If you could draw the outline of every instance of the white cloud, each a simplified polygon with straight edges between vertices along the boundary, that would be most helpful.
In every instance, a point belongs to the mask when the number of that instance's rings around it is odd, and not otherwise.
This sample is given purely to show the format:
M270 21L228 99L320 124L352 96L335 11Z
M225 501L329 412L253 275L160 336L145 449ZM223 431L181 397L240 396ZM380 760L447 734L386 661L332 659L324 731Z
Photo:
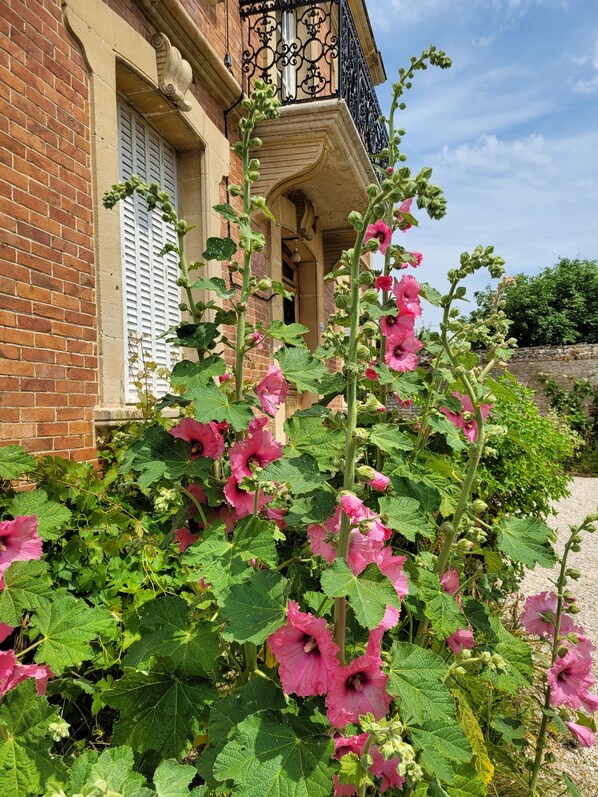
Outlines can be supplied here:
M598 93L598 75L594 76L594 77L587 80L580 80L576 81L573 87L573 92L580 94L591 94Z
M474 144L465 143L451 149L447 144L442 149L437 161L448 167L455 167L471 173L492 173L509 172L516 168L541 167L546 170L552 169L553 165L542 135L532 134L525 139L512 141L500 141L495 134L481 136Z
M596 41L594 45L594 52L592 61L594 68L594 69L598 70L598 41Z

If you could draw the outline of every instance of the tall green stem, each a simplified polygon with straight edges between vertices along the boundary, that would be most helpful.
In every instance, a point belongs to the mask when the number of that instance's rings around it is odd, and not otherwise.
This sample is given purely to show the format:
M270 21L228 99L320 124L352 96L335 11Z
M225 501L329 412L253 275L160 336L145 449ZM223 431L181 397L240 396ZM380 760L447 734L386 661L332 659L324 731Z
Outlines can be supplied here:
M238 402L242 399L245 344L246 319L250 289L251 269L251 243L247 240L244 256L242 289L239 304L237 323L236 338L235 385L235 397ZM244 177L243 190L243 211L249 220L251 209L251 184L248 178L249 166L249 148L250 130L246 130L243 137L242 168Z

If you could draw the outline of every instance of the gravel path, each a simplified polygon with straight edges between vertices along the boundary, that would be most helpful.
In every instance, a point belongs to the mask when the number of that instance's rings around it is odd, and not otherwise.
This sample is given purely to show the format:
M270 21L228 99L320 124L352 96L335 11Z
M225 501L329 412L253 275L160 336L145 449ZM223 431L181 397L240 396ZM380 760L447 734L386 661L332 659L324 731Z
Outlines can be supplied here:
M583 626L587 635L598 648L598 530L593 535L583 534L581 552L569 554L568 564L577 568L583 574L578 582L570 582L570 589L576 595L580 613L575 616L575 622ZM570 525L579 523L588 515L598 511L598 478L587 478L575 477L569 485L570 495L555 504L556 516L551 516L548 523L559 532L556 547L558 551L562 551L566 534ZM593 748L587 749L564 746L558 751L555 769L567 771L575 781L582 785L583 797L598 797L598 743ZM538 568L526 576L522 584L522 591L527 595L555 588L549 579L556 579L558 567L551 571ZM594 653L594 674L598 679L598 653Z

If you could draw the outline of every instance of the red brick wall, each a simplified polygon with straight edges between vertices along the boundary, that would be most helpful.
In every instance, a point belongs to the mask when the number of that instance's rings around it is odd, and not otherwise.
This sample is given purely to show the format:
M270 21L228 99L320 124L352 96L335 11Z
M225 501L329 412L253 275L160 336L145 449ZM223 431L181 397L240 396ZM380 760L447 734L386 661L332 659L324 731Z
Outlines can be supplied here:
M65 31L59 0L4 0L0 5L0 96L5 113L0 121L0 443L21 442L31 451L50 451L80 459L94 458L92 416L97 397L97 338L91 190L88 82L82 58Z

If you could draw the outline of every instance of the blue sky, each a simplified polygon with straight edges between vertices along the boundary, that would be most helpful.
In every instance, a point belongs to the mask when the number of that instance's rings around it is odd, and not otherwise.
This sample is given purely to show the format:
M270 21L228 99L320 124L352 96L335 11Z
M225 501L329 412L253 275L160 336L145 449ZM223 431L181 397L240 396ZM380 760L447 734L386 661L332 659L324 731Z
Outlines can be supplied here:
M424 262L416 275L443 290L445 272L457 262L460 252L491 243L506 262L507 274L534 273L564 257L598 259L598 0L435 0L368 0L368 9L389 80L393 80L399 67L432 42L453 59L453 68L444 72L434 69L418 73L400 121L407 133L402 145L413 171L425 165L434 167L433 180L442 185L448 200L448 215L439 223L419 214L420 227L401 237L401 243L424 253ZM378 89L383 110L389 106L389 85ZM473 290L485 286L491 280L483 274L470 283ZM429 310L423 322L435 322L439 314Z

